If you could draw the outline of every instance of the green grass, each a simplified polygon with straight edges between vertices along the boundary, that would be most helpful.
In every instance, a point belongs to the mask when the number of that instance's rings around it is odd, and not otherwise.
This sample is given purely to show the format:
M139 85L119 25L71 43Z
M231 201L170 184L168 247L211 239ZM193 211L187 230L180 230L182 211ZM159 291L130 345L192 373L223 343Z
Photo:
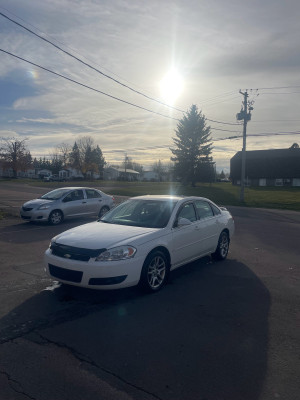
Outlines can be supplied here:
M164 182L160 183L156 182L130 182L108 181L83 181L61 182L46 182L31 180L20 179L10 181L16 183L26 183L34 186L45 187L45 192L50 188L54 188L66 186L88 186L102 189L106 193L115 195L136 196L150 194L173 194L199 196L206 197L220 205L232 205L263 208L271 208L293 210L300 211L300 187L271 187L245 188L245 200L242 204L239 199L240 188L229 183L198 184L194 188L190 186L183 186L178 183ZM8 182L5 180L0 181L0 187L2 182Z

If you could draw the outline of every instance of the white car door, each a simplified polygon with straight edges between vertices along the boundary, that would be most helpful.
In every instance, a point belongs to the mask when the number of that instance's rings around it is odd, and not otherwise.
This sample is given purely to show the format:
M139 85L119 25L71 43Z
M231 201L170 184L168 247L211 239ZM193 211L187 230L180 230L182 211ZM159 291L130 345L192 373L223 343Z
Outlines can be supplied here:
M199 227L199 223L196 212L193 202L186 202L180 209L177 215L176 221L172 230L172 262L173 268L180 265L192 260L196 258L199 253L199 244L200 238ZM178 221L182 218L190 221L190 225L178 226Z
M218 213L219 210L214 211L213 206L209 202L202 200L195 200L195 204L198 216L199 222L199 229L201 232L201 243L199 248L203 254L211 251L214 252L217 246L220 233L220 225L218 219L220 215L220 212Z

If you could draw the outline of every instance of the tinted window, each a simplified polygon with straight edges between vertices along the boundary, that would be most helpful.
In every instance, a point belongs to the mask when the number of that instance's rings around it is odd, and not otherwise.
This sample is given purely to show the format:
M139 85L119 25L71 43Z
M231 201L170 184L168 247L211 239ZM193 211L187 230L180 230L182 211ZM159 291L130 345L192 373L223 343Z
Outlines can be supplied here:
M86 194L88 199L95 198L100 198L101 196L101 194L95 190L91 189L86 189L85 192L86 190Z
M199 219L202 219L214 216L214 214L210 205L210 204L205 201L197 200L196 199L195 203Z
M194 207L192 203L188 203L184 205L179 212L177 219L181 218L185 218L191 221L192 222L196 221L197 219Z

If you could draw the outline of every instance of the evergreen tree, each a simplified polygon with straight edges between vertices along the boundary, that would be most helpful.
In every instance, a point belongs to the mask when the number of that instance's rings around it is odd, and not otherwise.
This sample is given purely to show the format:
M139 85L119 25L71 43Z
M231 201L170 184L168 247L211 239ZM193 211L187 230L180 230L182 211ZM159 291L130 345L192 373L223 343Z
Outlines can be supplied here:
M76 142L75 140L75 142L69 156L70 162L71 167L72 167L78 170L79 171L81 171L81 165L80 154L78 146Z
M211 137L210 139L211 132L210 127L206 125L206 120L204 115L198 109L196 105L192 105L189 110L179 122L175 131L176 135L173 139L175 147L177 148L171 149L174 156L170 159L175 162L174 169L175 175L180 178L181 182L185 184L190 183L194 186L197 180L197 175L200 176L201 169L206 168L208 164L212 166L212 159L211 154L212 150Z

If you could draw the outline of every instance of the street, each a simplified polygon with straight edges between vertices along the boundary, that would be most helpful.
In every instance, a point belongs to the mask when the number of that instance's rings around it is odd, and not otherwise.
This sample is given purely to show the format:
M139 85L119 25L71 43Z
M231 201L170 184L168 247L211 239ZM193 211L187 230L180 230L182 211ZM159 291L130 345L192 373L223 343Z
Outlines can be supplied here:
M171 400L295 400L299 398L300 348L299 275L300 212L229 207L235 219L236 229L227 261L213 262L209 256L171 272L170 281L162 291L151 295L142 294L135 288L104 292L60 285L45 274L43 267L43 255L52 237L69 228L91 221L91 219L69 220L58 226L25 223L17 216L0 221L0 246L1 256L0 279L0 400L23 399L55 400L66 399L148 400L152 399ZM39 188L3 185L0 189L2 205L16 207L46 190Z

